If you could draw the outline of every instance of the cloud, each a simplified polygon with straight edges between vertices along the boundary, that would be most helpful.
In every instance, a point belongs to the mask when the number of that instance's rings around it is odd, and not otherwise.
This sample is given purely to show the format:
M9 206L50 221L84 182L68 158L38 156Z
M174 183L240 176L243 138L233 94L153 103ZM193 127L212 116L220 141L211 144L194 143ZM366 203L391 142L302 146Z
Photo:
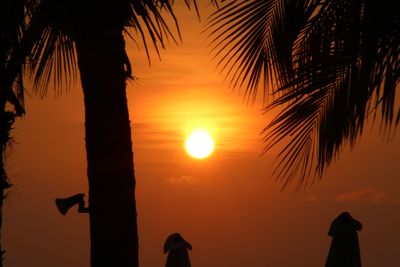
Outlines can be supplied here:
M375 188L369 187L358 190L342 194L337 196L336 200L340 202L355 202L374 203L395 202L397 202L398 199L392 197L386 192Z
M308 195L310 196L305 197L305 201L308 202L314 202L318 201L319 198L318 197L313 195Z
M182 175L180 176L171 176L168 178L168 182L170 183L177 184L190 184L197 183L199 179L197 177L189 175Z

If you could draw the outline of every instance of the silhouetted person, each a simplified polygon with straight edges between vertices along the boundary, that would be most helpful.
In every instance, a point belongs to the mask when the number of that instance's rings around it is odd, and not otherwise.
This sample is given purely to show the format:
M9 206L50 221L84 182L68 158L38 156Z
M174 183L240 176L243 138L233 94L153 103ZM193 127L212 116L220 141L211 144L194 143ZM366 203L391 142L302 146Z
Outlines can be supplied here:
M165 253L169 252L166 263L165 267L191 267L188 251L188 250L192 250L192 246L185 240L182 237L179 233L172 233L166 240L164 246L164 253Z
M331 223L330 228L328 234L332 237L332 241L325 267L361 267L360 251L357 231L360 231L362 228L362 224L358 221L353 218L348 212L343 212Z

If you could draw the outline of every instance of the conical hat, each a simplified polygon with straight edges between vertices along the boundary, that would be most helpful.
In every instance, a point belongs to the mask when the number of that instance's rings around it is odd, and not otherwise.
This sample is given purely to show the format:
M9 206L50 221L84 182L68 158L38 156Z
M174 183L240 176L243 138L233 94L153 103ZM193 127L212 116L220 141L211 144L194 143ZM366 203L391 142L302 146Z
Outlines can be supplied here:
M180 248L185 248L191 250L192 248L191 244L189 243L185 240L182 237L179 233L174 233L170 235L169 235L165 242L164 247L164 253L166 253L172 250Z

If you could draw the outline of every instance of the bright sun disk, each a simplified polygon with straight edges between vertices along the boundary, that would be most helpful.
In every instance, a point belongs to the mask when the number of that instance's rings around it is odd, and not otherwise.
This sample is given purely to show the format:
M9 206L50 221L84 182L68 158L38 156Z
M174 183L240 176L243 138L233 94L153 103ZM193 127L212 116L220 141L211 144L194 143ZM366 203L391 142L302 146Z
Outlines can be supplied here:
M214 142L210 135L207 131L201 130L197 130L192 132L186 141L185 146L187 153L191 156L198 159L202 159L208 156L213 152L214 146Z

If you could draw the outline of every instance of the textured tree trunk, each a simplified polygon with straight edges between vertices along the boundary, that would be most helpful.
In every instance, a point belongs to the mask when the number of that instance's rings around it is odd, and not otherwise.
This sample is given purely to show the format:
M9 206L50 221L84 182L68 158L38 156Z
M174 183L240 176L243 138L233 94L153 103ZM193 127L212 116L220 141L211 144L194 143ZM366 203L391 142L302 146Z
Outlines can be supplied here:
M87 156L89 188L90 229L91 247L91 267L138 267L138 243L136 205L134 195L135 183L131 137L131 133L126 94L127 64L122 30L108 30L102 29L77 36L76 45L80 73L84 96L85 112L85 132Z

